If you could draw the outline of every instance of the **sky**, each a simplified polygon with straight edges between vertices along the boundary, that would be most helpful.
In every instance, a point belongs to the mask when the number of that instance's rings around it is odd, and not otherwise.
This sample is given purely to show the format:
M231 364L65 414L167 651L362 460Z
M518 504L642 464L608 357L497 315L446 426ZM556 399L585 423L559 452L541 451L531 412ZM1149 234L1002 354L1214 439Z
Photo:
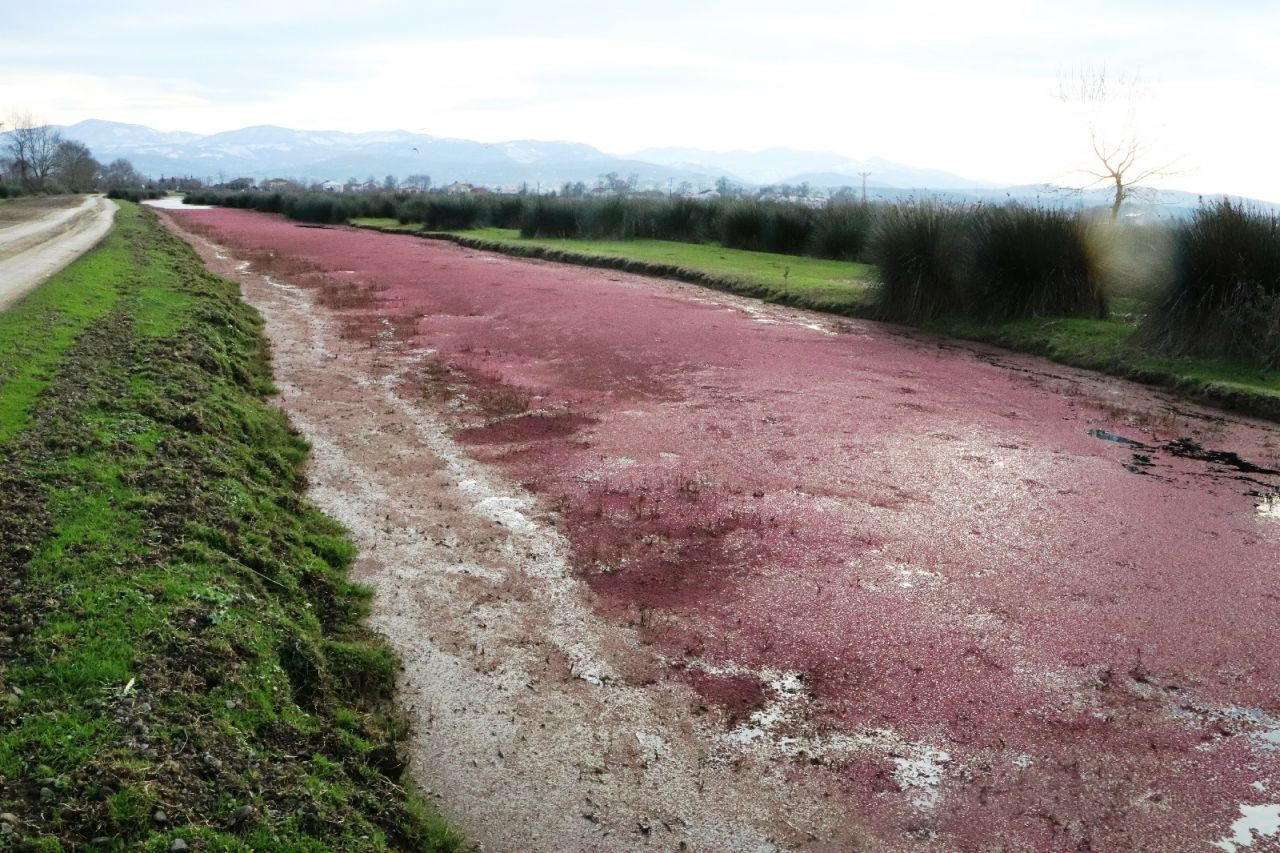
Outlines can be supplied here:
M205 133L261 124L348 131L399 129L490 142L517 139L569 140L621 155L660 145L734 151L781 147L834 152L858 159L874 157L1003 184L1047 182L1083 186L1094 163L1090 133L1110 147L1135 138L1143 149L1137 168L1159 169L1156 185L1280 201L1280 108L1280 3L1186 0L895 2L624 0L615 3L492 0L480 3L296 0L222 0L201 4L124 0L102 3L45 0L8 14L0 31L0 118L21 110L58 125L94 118ZM1105 68L1112 85L1108 103L1088 105L1060 97L1078 75Z

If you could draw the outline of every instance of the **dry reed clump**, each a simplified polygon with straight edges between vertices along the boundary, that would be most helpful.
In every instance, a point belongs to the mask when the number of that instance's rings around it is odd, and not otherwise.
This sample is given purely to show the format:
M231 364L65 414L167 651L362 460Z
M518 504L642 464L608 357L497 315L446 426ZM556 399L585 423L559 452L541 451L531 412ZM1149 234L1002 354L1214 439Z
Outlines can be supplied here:
M300 283L317 291L316 302L325 307L337 310L365 309L377 306L381 300L380 292L386 288L381 286L340 280L327 276L320 276L312 280Z
M370 347L402 345L415 334L420 315L416 314L367 314L345 317L339 331L339 337L344 340L364 340Z
M1251 362L1268 368L1280 366L1280 216L1244 205L1225 200L1202 206L1191 219L1175 227L1172 273L1137 335L1140 342L1169 355L1218 357Z
M250 269L259 274L274 277L291 277L321 272L323 267L299 256L268 249L248 249L234 252L236 256L250 264Z
M471 392L477 406L489 416L498 418L524 414L529 411L534 394L525 389L509 385L478 385Z

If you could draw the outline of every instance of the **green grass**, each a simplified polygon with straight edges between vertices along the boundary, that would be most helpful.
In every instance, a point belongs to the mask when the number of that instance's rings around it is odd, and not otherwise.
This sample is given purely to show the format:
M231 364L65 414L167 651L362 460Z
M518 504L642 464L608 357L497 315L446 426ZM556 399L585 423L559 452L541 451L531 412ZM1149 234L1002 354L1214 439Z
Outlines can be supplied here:
M361 624L369 593L345 579L354 550L339 527L304 501L301 467L308 447L263 399L271 388L259 317L239 300L235 285L207 273L192 251L137 205L121 204L116 229L100 247L0 317L0 622L0 811L15 813L21 822L0 844L55 850L97 842L105 849L167 850L174 837L211 850L453 850L462 846L453 832L406 789L395 747L408 728L390 701L398 662L384 641Z
M1274 418L1280 414L1280 369L1268 368L1243 360L1165 356L1144 350L1134 345L1135 325L1115 319L1068 318L1032 318L1004 322L938 321L927 325L928 329L957 337L988 342L1016 350L1043 355L1063 363L1175 388L1193 396ZM1136 300L1129 307L1142 304Z
M874 279L873 268L864 264L723 248L717 245L643 239L629 240L588 240L541 238L521 238L517 229L483 228L451 233L483 241L522 247L536 247L555 251L677 267L716 278L735 280L771 293L779 300L845 313L852 312L868 298L868 288ZM355 224L413 232L421 230L417 225L400 225L396 220L374 219L356 219Z

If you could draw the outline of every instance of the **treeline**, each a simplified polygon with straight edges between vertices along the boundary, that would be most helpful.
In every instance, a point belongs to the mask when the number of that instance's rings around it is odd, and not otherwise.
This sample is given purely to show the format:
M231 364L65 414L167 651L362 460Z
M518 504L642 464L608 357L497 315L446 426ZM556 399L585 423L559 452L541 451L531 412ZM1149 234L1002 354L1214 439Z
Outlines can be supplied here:
M187 193L188 202L281 213L300 222L337 223L360 217L394 218L403 224L418 224L429 230L465 230L483 227L518 228L523 236L574 239L657 239L696 243L717 242L727 247L840 260L864 260L873 221L873 207L858 203L837 203L816 209L804 205L747 200L693 200L680 197L665 199L612 197L579 199L517 195L489 195L238 192L207 190Z
M638 199L612 197L591 199L536 198L526 203L519 225L522 236L579 239L627 239L646 238L696 243L716 242L728 248L851 261L863 260L874 219L872 206L858 203L833 203L819 209L800 204L733 199L697 200L678 197L667 199Z
M205 191L187 194L188 201L280 213L303 222L338 223L359 217L392 218L430 230L464 230L482 227L518 228L523 237L578 239L656 239L695 243L716 242L724 247L876 264L881 281L870 313L883 319L914 324L959 317L990 323L1029 317L1107 317L1113 292L1136 290L1117 269L1143 267L1143 262L1116 263L1132 247L1124 240L1136 230L1070 210L1017 205L951 205L926 201L901 204L830 203L825 207L735 199L571 198L499 195L282 193ZM1227 201L1205 205L1190 219L1167 226L1144 226L1170 242L1172 254L1140 294L1148 303L1135 341L1153 351L1172 354L1231 358L1280 367L1280 226L1276 217Z
M320 224L336 224L360 217L397 218L410 196L406 194L366 193L247 191L216 189L188 191L184 196L186 203L248 209L269 213L279 213L297 221Z

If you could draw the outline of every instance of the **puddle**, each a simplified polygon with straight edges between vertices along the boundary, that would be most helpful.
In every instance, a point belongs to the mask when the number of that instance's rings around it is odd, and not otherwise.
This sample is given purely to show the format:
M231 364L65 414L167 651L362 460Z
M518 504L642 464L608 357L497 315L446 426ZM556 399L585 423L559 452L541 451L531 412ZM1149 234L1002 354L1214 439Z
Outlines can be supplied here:
M1245 460L1233 452L1207 450L1192 440L1183 438L1168 443L1161 449L1175 456L1202 461L1250 474L1276 475L1280 476L1280 470L1259 466Z
M210 206L206 205L185 204L181 197L171 196L167 196L159 199L152 199L144 200L141 204L155 208L169 210L205 210L214 209Z
M1231 835L1211 842L1211 845L1229 853L1237 853L1243 849L1252 848L1255 842L1275 837L1280 831L1280 805L1259 805L1239 804L1241 816L1231 825Z
M892 762L894 779L910 805L920 812L933 811L940 803L948 765L953 761L950 753L926 743L909 740L890 729L870 727L847 733L839 733L822 730L811 720L813 699L803 673L797 671L747 668L728 661L715 664L708 661L684 661L708 674L719 676L746 676L757 679L768 699L744 720L720 737L721 742L740 750L758 750L793 759L809 759L843 756L880 755Z
M1256 509L1257 513L1261 518L1280 521L1280 492L1273 492L1262 497L1261 502L1257 504Z
M1150 450L1155 448L1142 442L1100 429L1095 428L1088 430L1088 434L1092 437L1102 440L1117 443L1124 445Z

